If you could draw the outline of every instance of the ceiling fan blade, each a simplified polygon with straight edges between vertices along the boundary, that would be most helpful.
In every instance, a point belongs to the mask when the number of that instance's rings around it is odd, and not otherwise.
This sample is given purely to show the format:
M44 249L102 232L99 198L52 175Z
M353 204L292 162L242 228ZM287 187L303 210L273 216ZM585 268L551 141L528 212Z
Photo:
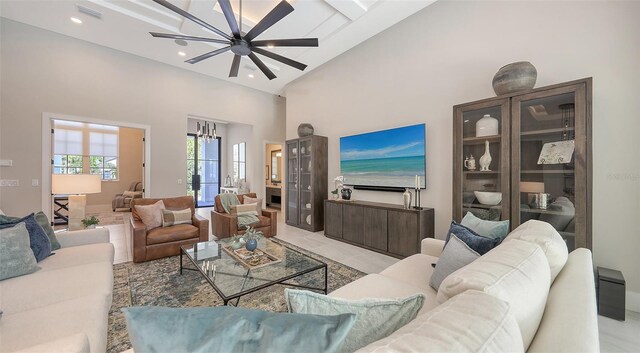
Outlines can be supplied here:
M276 78L275 74L253 53L252 53L248 55L249 57L260 70L271 80Z
M232 33L236 39L240 39L241 37L239 28L229 0L218 0L218 4L219 4L228 23Z
M239 67L241 59L241 56L236 54L234 57L230 71L229 76L230 77L237 77L238 75Z
M245 41L251 41L273 25L279 21L293 11L295 9L285 0L283 0L277 5L244 36Z
M283 39L263 40L250 42L252 46L263 46L286 47L318 47L318 38L301 38L299 39Z
M149 32L153 37L160 38L178 39L192 41L210 42L214 43L225 44L229 44L231 43L227 40L222 40L209 38L190 36L169 34L153 32Z
M274 53L263 49L261 48L252 48L252 51L261 54L270 58L278 61L303 71L306 69L307 65Z
M230 46L222 48L204 54L185 61L186 62L192 64L198 63L199 62L203 60L228 51L231 47Z
M184 17L205 28L210 30L219 35L229 40L233 39L232 37L211 25L205 22L183 10L177 7L165 0L153 0L153 1L178 14Z

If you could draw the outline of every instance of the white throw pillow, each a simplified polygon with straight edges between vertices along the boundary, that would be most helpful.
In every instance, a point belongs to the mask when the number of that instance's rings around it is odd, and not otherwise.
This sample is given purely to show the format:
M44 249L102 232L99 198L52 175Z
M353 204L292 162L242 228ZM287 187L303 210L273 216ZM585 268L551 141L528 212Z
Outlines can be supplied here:
M550 284L550 275L547 260L542 250L538 245L519 240L512 240L503 243L478 259L448 276L440 285L437 295L438 302L442 303L468 290L478 290L494 296L509 303L517 320L522 336L524 349L527 349L534 337L544 312Z
M529 220L518 227L505 238L505 241L516 239L536 244L541 247L548 261L551 273L551 284L563 268L567 261L568 257L568 249L566 243L560 234L548 223L536 220Z
M490 295L474 290L469 290L455 297L425 314L418 317L391 335L366 346L356 352L360 353L371 352L417 352L424 353L435 352L472 352L476 353L523 352L522 337L515 318L510 308L509 304Z

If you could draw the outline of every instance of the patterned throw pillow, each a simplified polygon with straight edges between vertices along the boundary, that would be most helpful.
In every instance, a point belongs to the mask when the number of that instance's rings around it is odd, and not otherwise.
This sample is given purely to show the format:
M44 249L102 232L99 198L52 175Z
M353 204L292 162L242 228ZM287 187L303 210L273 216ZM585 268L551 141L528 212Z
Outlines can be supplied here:
M184 224L192 224L191 208L181 210L162 210L162 227L167 227L175 225Z
M261 198L253 198L246 196L244 196L243 199L243 203L246 204L257 204L257 211L260 216L262 213L262 209L263 199Z
M231 211L231 215L238 216L247 215L251 215L258 216L257 208L257 204L255 203L249 203L251 204L246 204L232 205L230 211Z
M135 205L135 208L140 218L147 228L149 230L162 226L163 222L163 216L162 212L165 208L164 202L161 200L151 205Z

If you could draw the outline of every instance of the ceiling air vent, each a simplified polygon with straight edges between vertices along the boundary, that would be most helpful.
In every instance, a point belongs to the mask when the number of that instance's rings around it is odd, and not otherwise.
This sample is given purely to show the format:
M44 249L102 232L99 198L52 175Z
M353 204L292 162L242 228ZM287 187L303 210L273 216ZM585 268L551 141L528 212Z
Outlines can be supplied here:
M76 4L78 11L89 16L91 16L98 19L102 19L102 13L101 13L97 11L78 4Z

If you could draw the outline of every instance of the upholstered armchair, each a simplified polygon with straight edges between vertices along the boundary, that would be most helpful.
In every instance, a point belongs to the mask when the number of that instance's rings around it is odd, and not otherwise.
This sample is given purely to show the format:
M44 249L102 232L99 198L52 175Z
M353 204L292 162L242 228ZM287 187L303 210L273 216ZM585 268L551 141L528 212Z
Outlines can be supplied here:
M238 234L244 234L246 229L238 226L238 222L237 217L225 212L220 199L219 195L215 197L215 206L213 211L211 211L212 233L218 238L226 238ZM259 217L259 223L250 226L255 229L263 232L265 237L271 237L277 235L277 212L275 211L263 209ZM237 195L240 203L244 203L244 196L256 198L255 192L242 195Z
M133 199L131 203L132 213L130 224L132 238L133 262L142 262L176 255L180 255L180 246L209 241L209 221L206 219L195 214L194 200L192 196L184 196L182 197L155 199L145 198ZM148 230L138 214L135 207L137 205L151 205L162 200L167 210L183 210L187 208L191 208L192 220L192 224L180 224L167 227L160 227Z
M129 187L124 193L120 194L116 194L112 200L112 208L114 212L119 211L131 211L131 200L135 198L141 198L143 193L142 190L142 182L132 182Z

